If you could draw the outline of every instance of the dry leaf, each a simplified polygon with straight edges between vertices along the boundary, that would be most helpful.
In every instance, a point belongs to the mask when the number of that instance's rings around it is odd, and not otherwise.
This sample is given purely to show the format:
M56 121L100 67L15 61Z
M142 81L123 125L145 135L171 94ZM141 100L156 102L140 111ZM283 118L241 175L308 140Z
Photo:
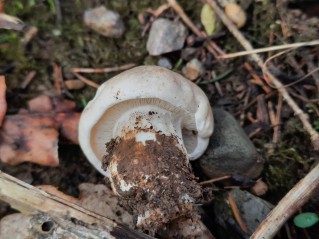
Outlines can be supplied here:
M62 136L70 141L75 144L79 144L78 137L78 126L80 117L80 113L58 113L55 118L56 119L58 123L60 128L60 132Z
M75 102L69 100L52 97L52 98L46 95L41 95L31 100L27 103L29 111L34 112L65 112L73 112L76 106Z
M53 106L50 97L46 95L42 95L40 96L28 101L27 103L29 111L34 112L50 112L53 110Z
M14 165L24 162L31 162L46 166L58 166L59 162L58 155L58 142L59 130L63 137L69 140L73 143L78 144L78 124L80 116L80 113L74 113L75 103L69 100L54 98L44 95L42 95L31 100L27 103L29 110L21 109L17 115L6 116L2 129L0 131L0 160L6 163Z
M47 166L56 166L59 164L58 155L58 134L56 122L51 118L46 116L32 115L11 115L6 117L3 126L0 132L0 160L11 165L15 165L22 162L31 162Z
M218 27L220 24L219 20L216 15L214 11L210 6L208 3L204 4L201 10L201 22L204 27L207 34L207 35L211 35L216 32Z

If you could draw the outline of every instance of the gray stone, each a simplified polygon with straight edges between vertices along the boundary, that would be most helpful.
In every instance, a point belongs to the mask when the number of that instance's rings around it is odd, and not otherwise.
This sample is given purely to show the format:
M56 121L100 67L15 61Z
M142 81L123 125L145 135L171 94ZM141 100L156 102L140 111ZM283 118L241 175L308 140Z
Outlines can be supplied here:
M255 178L259 176L263 168L264 160L258 153L255 147L244 131L234 117L227 112L221 109L213 109L215 126L214 127L214 131L207 149L203 156L199 160L200 166L205 175L210 178L214 178L227 175L232 175L237 174L253 178Z
M168 69L172 69L173 65L172 67L172 64L169 59L165 57L162 57L158 60L157 65L163 67L164 67Z
M262 221L263 221L274 206L268 202L260 198L253 195L246 191L243 191L238 189L234 189L230 191L230 193L234 199L239 210L241 216L247 228L250 235L255 231Z
M106 9L104 6L101 6L96 8L85 11L84 16L84 22L86 26L87 26L98 33L104 36L113 38L117 38L121 37L124 31L124 25L118 13L111 10Z
M161 18L159 18L153 22L148 39L147 44L147 49L150 55L155 56L174 51L182 49L188 32L185 26L181 22L176 22Z

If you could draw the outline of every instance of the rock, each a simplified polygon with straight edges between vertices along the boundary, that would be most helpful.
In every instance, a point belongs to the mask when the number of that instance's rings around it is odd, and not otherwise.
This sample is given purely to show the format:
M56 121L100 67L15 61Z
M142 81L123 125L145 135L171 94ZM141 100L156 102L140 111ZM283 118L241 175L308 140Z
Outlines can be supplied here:
M225 12L226 14L232 22L236 24L238 28L242 28L245 24L247 19L245 11L243 10L241 6L235 3L229 3L225 5Z
M85 11L84 16L84 24L93 30L104 36L113 38L117 38L121 37L124 31L124 25L118 13L114 11L106 9L104 6L101 6L96 8Z
M264 160L257 152L255 147L239 124L231 114L221 109L213 109L215 126L214 131L207 149L203 156L199 160L199 164L205 175L210 178L214 178L227 175L232 175L237 174L253 178L258 177L263 169Z
M203 75L205 70L202 64L198 59L194 58L186 64L186 65L182 70L182 74L188 79L193 81L197 79L202 75Z
M234 199L244 222L247 228L250 235L254 232L262 221L263 221L274 206L268 202L260 198L253 195L246 191L244 191L237 189L232 189L230 193L230 194Z
M174 51L182 49L188 32L185 26L181 23L168 20L166 19L160 18L155 20L152 25L147 43L147 49L150 55L155 56Z
M181 58L186 61L189 61L196 56L199 51L199 49L192 47L188 47L184 48L181 52Z
M80 80L68 80L64 81L64 82L68 90L77 90L82 89L85 85L85 83Z
M24 215L20 213L16 213L5 216L1 219L0 224L0 238L5 239L15 238L18 239L30 239L30 233L31 235L30 228L30 216Z
M157 65L163 67L164 67L168 69L172 69L173 66L172 65L169 59L165 57L162 57L158 60Z

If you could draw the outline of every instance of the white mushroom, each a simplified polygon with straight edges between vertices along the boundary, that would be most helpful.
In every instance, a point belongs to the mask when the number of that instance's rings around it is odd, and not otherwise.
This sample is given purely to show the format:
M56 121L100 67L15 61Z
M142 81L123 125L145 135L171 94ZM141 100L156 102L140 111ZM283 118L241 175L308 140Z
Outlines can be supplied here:
M122 197L122 203L127 205L137 217L137 226L146 230L153 230L179 217L191 214L194 210L192 205L202 197L202 189L196 182L188 161L196 159L204 153L213 130L213 117L209 102L205 94L198 86L181 76L167 69L155 66L140 66L124 72L109 80L99 87L95 97L87 106L81 116L79 127L79 142L89 161L103 174L110 178L114 192Z

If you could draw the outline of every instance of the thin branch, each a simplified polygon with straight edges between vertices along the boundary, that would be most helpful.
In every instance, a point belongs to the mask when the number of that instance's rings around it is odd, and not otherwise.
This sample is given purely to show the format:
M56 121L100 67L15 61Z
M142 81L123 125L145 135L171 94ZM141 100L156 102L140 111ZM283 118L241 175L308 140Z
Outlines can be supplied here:
M5 77L0 75L0 128L4 119L7 110L6 93L6 88Z
M231 195L232 194L229 194L227 200L232 210L234 216L238 224L242 230L246 233L248 233L248 229L246 225L245 224L244 220L242 218L237 205L234 199Z
M73 72L74 75L80 80L86 84L94 88L98 88L99 86L98 84L94 82L79 74L80 73Z
M111 67L105 68L74 68L73 67L72 72L81 73L108 73L118 71L126 70L136 66L136 64L132 63L131 63L120 66Z
M248 55L266 52L269 52L274 51L300 47L309 46L319 45L319 40L316 40L308 42L303 42L288 44L281 45L268 47L256 49L253 49L234 53L227 54L219 56L219 58L225 59L238 57Z
M231 176L223 176L221 177L220 177L204 181L203 181L198 184L203 185L210 184L215 182L225 180L231 178Z

